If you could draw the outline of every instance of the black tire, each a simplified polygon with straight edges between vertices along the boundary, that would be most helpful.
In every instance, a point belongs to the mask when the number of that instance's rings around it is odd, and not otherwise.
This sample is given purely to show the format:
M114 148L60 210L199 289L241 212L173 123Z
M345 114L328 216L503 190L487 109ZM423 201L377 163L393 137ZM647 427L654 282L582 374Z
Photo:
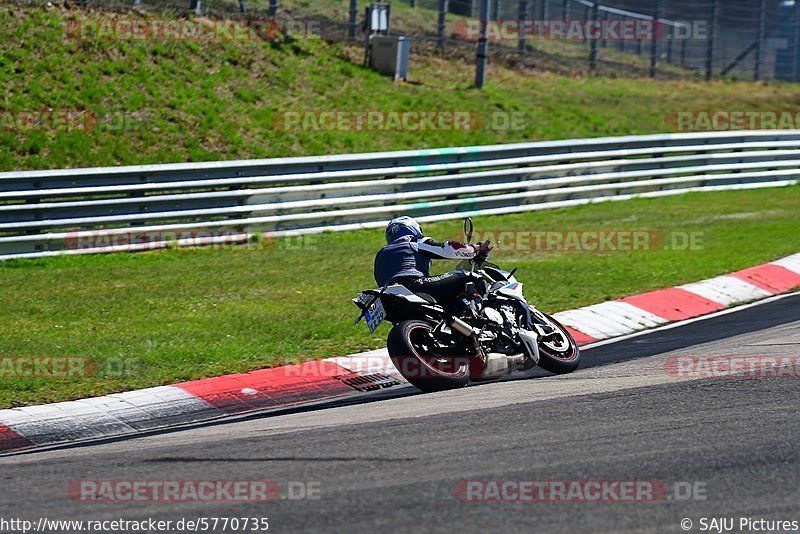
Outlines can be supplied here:
M466 386L470 382L469 363L469 358L439 357L424 350L424 344L433 327L430 323L419 320L410 320L400 322L392 328L387 339L387 348L393 363L397 369L412 385L425 392L430 392L461 388Z
M560 334L565 338L560 341L569 346L563 350L559 351L553 345L546 342L540 341L538 346L540 357L539 366L545 370L555 374L568 374L578 369L581 359L580 349L568 330L551 316L543 314L550 323L559 330Z

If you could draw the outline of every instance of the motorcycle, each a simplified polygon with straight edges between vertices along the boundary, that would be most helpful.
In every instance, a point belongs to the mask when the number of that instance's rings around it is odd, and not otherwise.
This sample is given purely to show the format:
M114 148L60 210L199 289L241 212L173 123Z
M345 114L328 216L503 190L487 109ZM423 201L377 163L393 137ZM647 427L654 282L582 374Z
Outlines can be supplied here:
M508 374L531 369L538 366L554 374L564 374L574 372L580 366L580 350L568 330L551 316L541 312L527 302L522 291L522 284L515 278L516 268L509 272L487 261L487 254L483 253L458 264L457 271L466 277L464 290L455 303L441 303L424 293L414 293L402 285L390 283L381 288L361 292L352 302L362 310L356 324L364 318L371 333L384 321L394 324L387 337L387 348L393 364L408 382L426 393L463 387L471 381L494 380ZM465 218L464 231L467 243L471 243L473 232L472 218Z

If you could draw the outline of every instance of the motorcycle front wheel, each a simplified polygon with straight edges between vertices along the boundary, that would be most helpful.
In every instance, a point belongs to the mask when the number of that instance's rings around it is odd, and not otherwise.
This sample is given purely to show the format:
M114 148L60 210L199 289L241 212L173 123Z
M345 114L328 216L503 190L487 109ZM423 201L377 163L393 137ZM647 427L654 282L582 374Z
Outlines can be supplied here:
M567 374L573 372L579 367L581 358L579 347L572 336L567 329L551 316L546 314L542 314L548 323L556 329L556 334L547 337L540 340L538 344L540 357L539 366L545 370L555 374Z
M387 341L388 351L394 365L407 381L424 392L430 392L461 388L466 386L470 381L469 362L469 355L459 356L436 354L436 345L432 334L434 326L427 322L419 320L408 320L396 324L389 333Z

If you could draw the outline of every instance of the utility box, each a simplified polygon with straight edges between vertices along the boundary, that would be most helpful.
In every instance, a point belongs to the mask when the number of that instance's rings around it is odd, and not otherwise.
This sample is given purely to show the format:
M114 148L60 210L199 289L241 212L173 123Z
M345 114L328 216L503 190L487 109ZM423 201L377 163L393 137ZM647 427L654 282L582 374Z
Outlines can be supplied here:
M379 72L385 74L392 76L395 80L400 79L407 80L410 51L410 38L403 36L372 35L369 42L370 52L370 67Z

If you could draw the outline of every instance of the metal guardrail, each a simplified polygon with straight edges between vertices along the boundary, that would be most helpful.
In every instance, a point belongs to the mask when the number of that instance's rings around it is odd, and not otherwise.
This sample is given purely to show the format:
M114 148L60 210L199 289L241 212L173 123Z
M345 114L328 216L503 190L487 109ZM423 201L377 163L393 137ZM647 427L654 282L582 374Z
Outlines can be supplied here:
M244 241L263 231L276 236L377 227L395 215L410 214L424 221L525 211L644 196L660 196L695 191L781 186L797 183L800 172L800 130L648 135L332 156L0 173L0 259L47 256L63 253L94 253L121 250L139 250L222 241Z

